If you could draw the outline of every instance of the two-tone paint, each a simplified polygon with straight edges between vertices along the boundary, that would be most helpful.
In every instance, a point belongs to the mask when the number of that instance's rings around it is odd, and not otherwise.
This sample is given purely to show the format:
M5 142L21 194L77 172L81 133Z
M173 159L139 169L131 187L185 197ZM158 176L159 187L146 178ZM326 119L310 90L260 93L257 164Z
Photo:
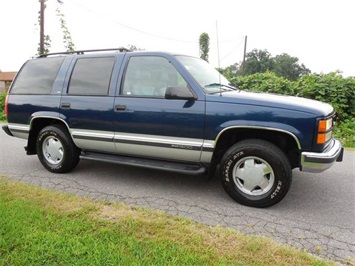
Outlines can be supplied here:
M299 166L308 165L302 169L308 171L314 170L309 158L321 152L315 143L314 137L318 119L333 115L334 111L330 105L297 97L281 96L240 91L206 94L189 72L173 54L158 52L136 52L134 53L116 53L93 55L73 55L65 57L49 95L15 95L10 92L8 102L8 128L14 136L27 139L38 121L51 119L56 120L66 125L76 145L84 151L89 151L166 160L202 163L207 164L211 163L214 152L222 135L231 130L250 129L258 131L277 132L289 136L299 153ZM166 58L176 69L186 81L194 96L194 99L170 99L149 97L135 97L120 94L128 61L133 56L158 56ZM93 96L71 95L66 92L73 69L78 58L95 57L115 57L115 62L107 96ZM333 139L326 147L321 147L330 157L339 156L341 145ZM320 163L316 159L314 163Z

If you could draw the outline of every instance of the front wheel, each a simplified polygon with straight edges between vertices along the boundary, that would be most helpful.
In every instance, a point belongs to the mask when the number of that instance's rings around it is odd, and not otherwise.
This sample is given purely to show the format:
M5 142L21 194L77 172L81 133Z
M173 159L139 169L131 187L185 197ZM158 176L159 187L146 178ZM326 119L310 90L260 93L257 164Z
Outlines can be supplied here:
M36 147L38 157L40 161L45 168L51 172L56 173L64 173L68 172L74 168L78 164L79 160L80 150L76 147L71 138L67 130L64 126L60 125L55 125L51 126L48 126L42 129L39 133L37 138Z
M254 139L250 139L239 142L232 146L224 155L221 161L220 170L221 182L226 192L235 200L244 205L255 207L268 207L277 203L283 199L289 190L292 178L292 170L289 161L283 151L273 144L264 140Z

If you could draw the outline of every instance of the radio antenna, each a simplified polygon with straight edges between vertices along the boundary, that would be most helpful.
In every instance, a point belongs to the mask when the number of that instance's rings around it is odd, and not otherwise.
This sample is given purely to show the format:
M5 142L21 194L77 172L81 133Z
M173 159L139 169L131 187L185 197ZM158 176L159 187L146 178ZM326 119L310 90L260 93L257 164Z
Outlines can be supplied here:
M220 96L222 96L222 92L221 79L221 75L219 71L220 71L220 59L219 48L219 44L218 23L216 19L216 27L217 43L217 55L218 59L219 79L220 92Z

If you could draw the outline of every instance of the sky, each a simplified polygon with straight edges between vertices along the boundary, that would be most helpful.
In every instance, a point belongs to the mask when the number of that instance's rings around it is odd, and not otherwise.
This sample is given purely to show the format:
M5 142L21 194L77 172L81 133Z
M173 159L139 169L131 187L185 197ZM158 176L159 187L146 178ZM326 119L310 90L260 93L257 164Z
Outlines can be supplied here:
M209 62L216 67L224 67L242 61L245 36L247 36L247 53L254 49L267 50L274 56L285 53L295 57L314 73L324 73L340 71L344 77L355 76L355 0L199 0L87 0L62 0L64 4L60 7L77 50L125 47L132 44L141 49L152 51L165 51L199 57L199 36L205 31L210 37ZM0 71L17 71L24 62L36 54L39 41L38 13L40 5L38 0L0 0ZM45 15L45 34L51 35L52 43L51 52L64 51L59 20L56 14L57 0L48 0Z

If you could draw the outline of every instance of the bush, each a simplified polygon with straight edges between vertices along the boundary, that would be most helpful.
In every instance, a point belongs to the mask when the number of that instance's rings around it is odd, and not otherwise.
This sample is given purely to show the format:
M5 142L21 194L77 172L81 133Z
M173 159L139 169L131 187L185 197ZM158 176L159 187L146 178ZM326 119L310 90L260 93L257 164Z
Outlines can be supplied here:
M345 147L348 147L355 148L355 133L354 135L355 127L355 120L353 119L348 119L338 124L336 124L334 133L335 137L339 139Z
M294 94L294 90L292 82L282 77L279 77L275 74L271 72L267 72L265 73L258 73L246 76L238 76L231 79L232 83L238 85L236 86L242 89L264 92L290 95Z
M300 79L296 82L296 86L298 91L298 95L307 98L315 99L320 101L329 103L334 107L337 112L339 120L342 121L355 117L355 78L344 78L337 73L331 73L329 74L314 74L305 76Z
M6 93L0 93L0 121L2 121L6 120L5 109L5 103Z
M240 76L232 78L231 82L235 84L240 88L249 90L299 96L317 100L331 104L337 112L339 121L344 121L348 119L353 119L355 115L355 78L343 78L339 73L321 74L313 74L304 76L296 81L290 81L284 78L276 76L276 74L269 72L264 73L259 73L247 76Z

